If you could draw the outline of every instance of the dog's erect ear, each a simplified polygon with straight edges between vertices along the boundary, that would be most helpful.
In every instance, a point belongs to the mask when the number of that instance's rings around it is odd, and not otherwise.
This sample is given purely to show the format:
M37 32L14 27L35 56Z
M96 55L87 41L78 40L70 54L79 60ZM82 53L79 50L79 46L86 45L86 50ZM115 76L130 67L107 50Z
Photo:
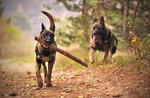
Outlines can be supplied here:
M104 27L105 27L105 23L103 15L100 19L100 24Z
M42 31L44 31L46 29L43 23L42 22L41 29L42 27Z
M94 23L98 21L98 18L94 18L93 20L93 24Z

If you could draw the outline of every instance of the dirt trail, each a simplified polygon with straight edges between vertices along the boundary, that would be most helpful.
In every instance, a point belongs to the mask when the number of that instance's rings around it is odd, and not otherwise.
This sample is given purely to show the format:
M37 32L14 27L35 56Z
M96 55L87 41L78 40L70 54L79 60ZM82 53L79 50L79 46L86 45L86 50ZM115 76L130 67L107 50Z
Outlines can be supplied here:
M33 89L37 86L35 77L33 72L28 71L18 72L9 72L5 70L0 71L0 98L13 98L11 97L20 98L150 98L150 73L146 72L138 72L134 71L127 66L123 66L125 67L111 68L91 67L89 68L76 71L72 70L72 68L69 68L65 70L61 71L54 71L53 73L52 82L54 87L50 88L46 88L45 86L40 90Z

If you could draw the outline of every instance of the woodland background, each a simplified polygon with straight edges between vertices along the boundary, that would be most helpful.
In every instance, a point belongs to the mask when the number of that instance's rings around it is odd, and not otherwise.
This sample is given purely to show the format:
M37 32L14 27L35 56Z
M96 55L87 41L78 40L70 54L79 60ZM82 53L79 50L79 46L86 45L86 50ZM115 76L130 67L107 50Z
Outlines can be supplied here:
M66 0L38 1L37 0L29 1L21 1L17 4L22 4L22 6L24 2L24 7L18 6L19 11L14 9L13 13L10 10L11 6L17 5L16 0L12 3L8 0L1 0L0 3L0 53L1 63L28 62L33 63L35 56L34 51L34 47L36 43L34 40L34 36L39 34L41 27L40 27L42 22L46 23L47 27L49 24L47 17L43 16L40 10L44 10L54 13L56 24L56 30L55 35L56 35L55 39L59 46L65 49L73 54L78 57L89 63L88 59L89 43L89 39L91 35L91 30L92 22L94 17L99 17L104 16L106 24L112 31L117 37L119 41L118 50L117 54L113 59L115 65L125 64L131 63L134 61L139 61L146 62L146 69L149 65L150 55L150 11L149 0ZM58 54L58 59L56 64L58 68L65 68L64 66L77 66L79 65L68 59L64 60L62 59L63 57ZM98 65L101 61L104 53L97 53L96 55L97 63L94 65ZM38 21L38 19L36 23L33 17L38 17L39 13L42 20L44 21ZM38 7L39 3L41 5L39 10L33 10L37 7L31 5L35 5L36 2ZM72 14L66 14L61 16L61 11L62 13L67 12ZM144 66L141 63L135 66ZM24 12L25 8L28 11ZM31 13L27 16L27 15L28 13Z
M11 98L15 96L19 98L89 98L150 98L150 28L150 0L0 0L0 98ZM49 21L47 17L40 12L43 10L49 12L54 16L56 24L55 38L58 46L86 62L89 66L85 68L71 60L58 53L56 56L56 60L52 74L52 80L53 88L47 88L45 86L40 90L35 90L37 83L35 75L35 54L34 50L37 42L34 40L34 36L38 36L41 30L41 24L44 23L47 28L49 27ZM91 35L93 18L104 16L106 24L117 37L119 41L117 48L117 52L113 55L112 64L102 63L104 53L100 52L95 52L95 60L94 64L90 64L88 57L89 47L89 40ZM43 74L43 70L41 70L42 76Z

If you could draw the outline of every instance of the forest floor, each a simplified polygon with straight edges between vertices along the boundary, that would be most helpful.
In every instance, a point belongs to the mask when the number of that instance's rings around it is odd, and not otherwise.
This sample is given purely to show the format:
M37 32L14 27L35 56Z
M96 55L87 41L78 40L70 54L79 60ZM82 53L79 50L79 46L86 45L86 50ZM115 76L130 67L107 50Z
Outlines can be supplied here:
M4 67L1 66L0 77L0 98L150 98L150 73L146 71L137 71L133 69L135 69L132 65L113 67L106 67L96 66L83 69L79 70L74 70L70 67L60 71L53 71L52 79L53 87L49 88L45 87L45 84L43 88L39 90L34 90L37 86L34 70L34 65L32 64L24 64L18 63L20 64L6 66Z

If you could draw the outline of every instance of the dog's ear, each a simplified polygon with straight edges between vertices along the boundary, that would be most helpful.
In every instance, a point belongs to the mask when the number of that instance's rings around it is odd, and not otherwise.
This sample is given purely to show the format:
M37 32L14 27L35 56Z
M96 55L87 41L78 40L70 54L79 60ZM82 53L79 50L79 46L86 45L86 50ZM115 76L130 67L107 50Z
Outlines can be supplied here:
M105 23L103 15L100 19L100 24L104 27L105 27Z
M93 21L93 23L96 23L98 20L98 18L94 18Z
M55 32L55 25L52 25L50 29L54 32L53 33Z
M43 23L41 25L42 31L44 31L46 29Z

